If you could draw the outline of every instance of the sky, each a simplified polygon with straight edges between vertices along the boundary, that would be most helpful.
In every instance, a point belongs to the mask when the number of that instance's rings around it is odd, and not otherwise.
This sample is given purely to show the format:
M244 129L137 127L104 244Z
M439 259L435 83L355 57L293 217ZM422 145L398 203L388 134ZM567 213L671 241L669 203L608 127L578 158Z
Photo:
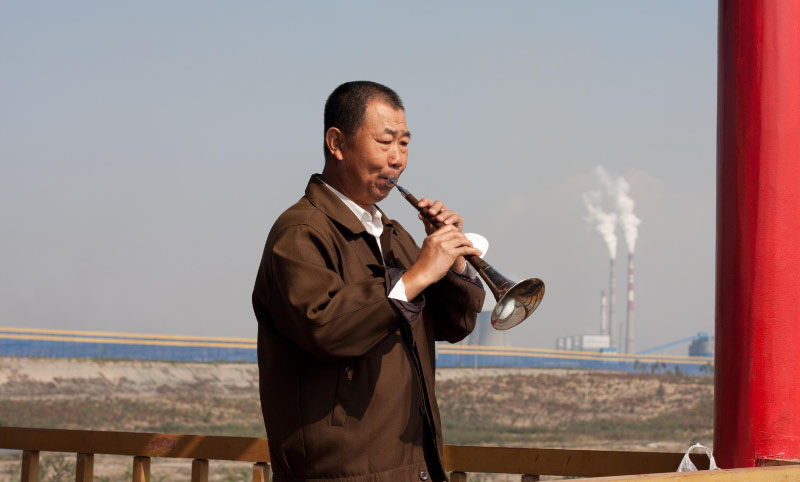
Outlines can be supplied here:
M636 251L636 348L644 349L714 329L714 284L717 1L710 0L643 0L479 2L406 2L386 5L364 2L228 2L190 1L78 2L3 2L0 13L0 326L222 336L255 337L256 323L249 298L267 234L276 217L301 196L310 174L322 171L322 108L329 93L341 82L364 79L385 83L402 95L412 139L403 185L418 197L438 198L465 217L465 230L481 233L491 241L486 260L509 278L540 277L547 285L545 298L535 314L506 335L513 346L553 348L557 336L599 333L600 291L608 286L609 254L601 236L587 223L582 194L598 188L596 166L627 180L640 224ZM424 232L412 209L395 193L379 205L422 242ZM627 247L618 228L617 322L624 321Z

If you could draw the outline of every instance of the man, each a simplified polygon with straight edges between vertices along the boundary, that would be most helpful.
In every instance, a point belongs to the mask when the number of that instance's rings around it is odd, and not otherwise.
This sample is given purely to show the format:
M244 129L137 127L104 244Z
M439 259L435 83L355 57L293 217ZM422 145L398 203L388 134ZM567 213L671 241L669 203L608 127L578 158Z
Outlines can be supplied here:
M462 233L463 219L439 201L421 200L419 204L435 217L438 227L426 222L427 235L420 249L407 232L375 206L391 192L390 178L397 178L406 167L410 134L406 126L404 108L398 94L383 85L364 81L344 83L332 92L325 106L325 165L322 175L312 175L303 197L279 217L269 233L253 294L253 307L259 323L258 346L261 400L275 481L324 480L354 482L446 480L441 457L442 444L439 413L434 392L435 340L460 341L472 331L485 294L478 280L467 276L464 255L480 255Z

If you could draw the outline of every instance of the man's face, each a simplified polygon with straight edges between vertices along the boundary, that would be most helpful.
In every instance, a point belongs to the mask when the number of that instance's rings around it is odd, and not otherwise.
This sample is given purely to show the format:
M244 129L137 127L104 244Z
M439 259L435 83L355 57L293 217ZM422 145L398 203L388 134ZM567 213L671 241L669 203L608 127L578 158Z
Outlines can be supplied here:
M367 104L364 120L353 139L347 139L342 146L342 159L339 166L340 178L345 195L361 206L369 206L386 198L392 189L387 183L388 179L398 177L406 167L410 137L406 124L404 110L396 109L381 101L372 101Z

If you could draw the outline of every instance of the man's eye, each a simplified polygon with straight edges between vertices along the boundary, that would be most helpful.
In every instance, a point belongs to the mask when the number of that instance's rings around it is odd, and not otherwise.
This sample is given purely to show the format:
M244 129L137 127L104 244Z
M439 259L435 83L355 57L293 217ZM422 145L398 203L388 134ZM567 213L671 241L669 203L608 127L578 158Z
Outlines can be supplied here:
M379 140L378 142L382 144L387 145L391 144L391 141L389 140Z

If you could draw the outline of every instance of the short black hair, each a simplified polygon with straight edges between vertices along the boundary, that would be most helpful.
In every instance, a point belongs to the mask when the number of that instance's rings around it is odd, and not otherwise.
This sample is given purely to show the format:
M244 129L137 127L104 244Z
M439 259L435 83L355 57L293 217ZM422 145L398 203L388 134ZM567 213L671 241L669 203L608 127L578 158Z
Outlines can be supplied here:
M367 104L373 100L378 100L386 103L395 109L405 110L400 97L395 91L388 87L378 83L369 81L351 81L340 85L329 95L324 108L324 134L330 127L335 127L342 131L348 139L354 138L358 129L364 120Z

